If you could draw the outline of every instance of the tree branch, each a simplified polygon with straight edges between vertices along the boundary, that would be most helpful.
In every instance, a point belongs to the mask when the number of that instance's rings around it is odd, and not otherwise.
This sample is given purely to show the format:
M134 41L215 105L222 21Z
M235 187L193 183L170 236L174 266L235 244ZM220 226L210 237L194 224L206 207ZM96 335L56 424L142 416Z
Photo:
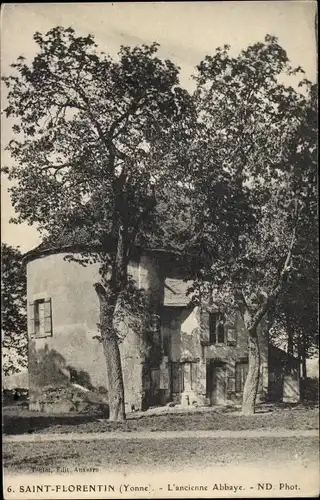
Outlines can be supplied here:
M101 283L95 283L94 286L96 292L100 301L105 300L107 295L106 289L105 289Z
M55 174L60 170L64 169L62 168L70 167L70 162L65 163L60 165L49 165L41 167L41 171L46 171L51 169L55 170Z
M127 110L118 117L109 128L109 133L112 138L116 137L120 133L122 129L119 130L117 134L115 133L117 128L124 120L128 120L130 116L135 114L135 112L139 109L139 105L142 105L140 104L147 101L142 101L140 97L130 105Z
M269 309L273 304L279 295L282 289L283 285L287 278L292 268L292 253L293 249L296 239L296 233L300 215L302 207L299 208L298 204L298 200L296 198L295 203L295 212L294 216L296 220L292 230L292 233L288 250L284 264L280 273L277 281L274 287L266 299L263 305L259 309L252 319L250 327L251 329L255 329L258 325L263 317Z
M240 311L240 313L243 319L244 319L246 313L250 311L249 307L246 300L242 290L239 288L237 288L234 295Z
M136 222L130 235L130 240L132 244L134 244L137 234L147 216L150 212L156 205L156 201L155 186L151 186L152 192L152 193L148 200L144 209L140 214Z

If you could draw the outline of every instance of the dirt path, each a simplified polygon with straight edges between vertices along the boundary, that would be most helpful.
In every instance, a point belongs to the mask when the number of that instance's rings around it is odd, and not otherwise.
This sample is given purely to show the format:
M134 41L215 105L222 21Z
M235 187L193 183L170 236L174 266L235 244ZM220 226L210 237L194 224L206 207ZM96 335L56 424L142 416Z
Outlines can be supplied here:
M280 429L271 431L260 429L262 430L216 431L157 431L153 432L147 431L141 432L137 431L131 432L116 432L76 433L62 434L54 433L11 435L3 436L3 442L35 442L58 441L95 441L135 439L171 439L194 438L206 438L210 439L219 438L263 438L267 437L274 438L299 437L297 438L308 437L318 437L320 432L316 429L308 430L292 430Z

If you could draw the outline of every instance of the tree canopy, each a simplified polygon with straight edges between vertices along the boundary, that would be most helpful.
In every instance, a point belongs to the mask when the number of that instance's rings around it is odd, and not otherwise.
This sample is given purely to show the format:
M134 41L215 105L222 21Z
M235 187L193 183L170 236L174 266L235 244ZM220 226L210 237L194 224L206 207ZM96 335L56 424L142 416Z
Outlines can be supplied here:
M102 234L116 232L117 212L123 216L134 234L137 221L152 194L152 187L161 179L170 142L179 140L179 133L183 131L183 119L190 102L187 93L178 86L178 68L168 60L163 61L156 57L157 44L132 48L121 46L117 61L97 49L93 36L77 37L72 29L56 27L44 35L37 33L33 36L40 50L30 66L22 57L12 66L18 75L3 77L9 89L8 97L9 104L5 111L8 117L15 117L17 121L13 128L15 135L8 147L15 163L9 174L10 179L18 179L18 185L11 190L14 207L18 213L17 221L26 220L53 234L59 226L86 224L96 240Z
M296 189L301 191L304 202L300 217L299 229L297 233L297 239L294 251L294 268L285 288L271 314L271 321L273 325L271 336L274 342L281 342L287 344L288 351L297 355L302 360L304 377L306 374L306 357L314 355L318 349L318 293L319 285L316 271L318 264L318 234L316 230L318 219L317 191L318 179L317 156L317 88L313 85L305 111L304 119L298 129L291 148L290 163L294 166ZM285 333L284 338L277 338L276 332L281 330Z
M20 371L27 366L27 326L26 303L26 271L25 266L22 261L22 256L20 250L4 243L1 244L1 277L2 325L2 344L3 370L5 375L9 375Z

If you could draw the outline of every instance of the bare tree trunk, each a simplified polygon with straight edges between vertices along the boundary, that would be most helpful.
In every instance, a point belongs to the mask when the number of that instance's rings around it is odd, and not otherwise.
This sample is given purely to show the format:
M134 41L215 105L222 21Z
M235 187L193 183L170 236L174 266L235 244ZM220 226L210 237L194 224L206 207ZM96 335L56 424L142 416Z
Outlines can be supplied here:
M106 361L108 389L109 415L109 420L114 421L123 421L126 417L125 413L124 386L122 372L120 352L116 330L114 326L114 315L116 307L116 302L112 303L108 298L106 291L101 284L96 284L95 288L99 298L100 306L100 325L103 348Z
M126 419L125 409L124 388L120 351L119 347L116 323L116 312L120 297L127 284L128 252L128 239L127 226L121 222L118 227L118 239L116 252L111 267L111 276L108 284L106 288L100 283L95 283L95 289L99 298L100 306L100 325L102 342L107 368L108 393L109 407L109 420L114 421L122 421Z
M241 289L238 287L235 293L235 300L238 305L239 311L241 315L248 334L248 372L243 391L242 410L242 414L247 415L251 415L255 413L255 404L259 385L260 369L260 351L259 340L257 330L259 324L264 315L268 311L260 308L258 312L253 316L249 308L245 297Z
M306 358L303 354L302 359L302 378L305 379L307 378L307 373L306 362Z
M104 329L101 325L101 332L103 339L103 346L107 367L108 392L109 412L109 421L123 421L126 419L124 393L124 387L120 354L118 340L115 332L113 328L111 328L111 335L109 328L107 335Z
M300 361L301 365L300 370L300 375L303 380L307 377L306 361L305 342L304 337L303 339L303 334L299 333L298 342L298 357Z
M302 344L301 346L302 350L301 354L302 364L302 378L305 379L307 378L306 358L305 340L303 336L302 338Z
M294 336L294 331L291 322L288 318L286 318L287 328L288 339L287 352L288 354L286 364L286 372L288 375L292 374L293 367L292 364L293 350L294 340L293 342Z
M260 369L260 351L258 337L256 329L254 329L249 331L248 346L248 373L245 384L243 394L242 410L242 414L247 415L251 415L255 413L255 406L259 383Z
M301 344L301 335L299 332L298 336L297 345L298 354L299 364L299 373L300 381L301 383L302 375L302 361Z

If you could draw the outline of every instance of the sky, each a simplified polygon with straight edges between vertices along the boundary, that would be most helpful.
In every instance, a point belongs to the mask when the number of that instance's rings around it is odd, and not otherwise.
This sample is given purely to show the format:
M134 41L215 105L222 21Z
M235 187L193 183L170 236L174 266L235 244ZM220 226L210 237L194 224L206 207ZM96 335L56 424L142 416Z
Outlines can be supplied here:
M180 84L191 91L193 83L191 77L195 67L207 54L213 54L216 47L226 44L230 45L234 55L251 43L263 40L267 33L278 37L279 43L287 52L293 66L302 66L311 82L316 80L315 2L306 0L269 1L174 2L144 3L135 2L121 3L37 3L4 4L1 15L1 57L2 75L10 74L10 66L21 54L30 61L36 53L37 47L32 37L35 31L46 32L55 26L73 27L79 35L93 34L100 49L115 57L121 45L138 45L144 43L149 44L155 41L160 43L159 57L169 58L181 68L180 77ZM41 242L36 228L23 224L19 225L9 224L9 220L14 214L8 191L9 183L6 178L2 178L1 187L1 241L20 248L24 253ZM4 149L11 136L11 123L2 116L1 121L1 153L2 164L10 165L11 160ZM3 88L1 110L6 107L6 94Z

